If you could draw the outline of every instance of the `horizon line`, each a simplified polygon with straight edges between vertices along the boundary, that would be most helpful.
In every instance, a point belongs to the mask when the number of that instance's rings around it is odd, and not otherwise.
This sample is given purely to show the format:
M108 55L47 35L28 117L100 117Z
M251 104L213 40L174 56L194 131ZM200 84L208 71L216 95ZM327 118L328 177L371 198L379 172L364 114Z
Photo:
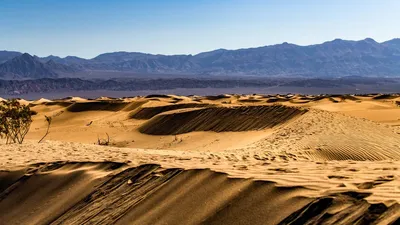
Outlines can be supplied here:
M0 50L0 51L7 52L17 52L23 54L28 54L32 56L36 56L40 58L44 58L52 56L54 57L58 57L62 59L64 59L68 57L75 57L87 60L91 60L101 55L107 54L118 53L136 53L153 55L168 56L193 56L201 54L220 50L233 51L241 50L246 49L253 49L274 46L286 44L293 45L300 47L305 47L319 45L335 41L345 41L356 42L368 40L371 40L379 44L382 44L386 42L400 39L400 38L393 38L385 41L379 42L378 43L375 39L368 37L367 38L356 40L345 39L337 38L330 40L318 43L311 44L305 45L298 44L287 42L286 41L281 43L272 44L260 46L246 47L231 49L219 48L211 50L199 52L195 54L168 54L156 53L144 52L128 51L120 50L112 51L101 53L91 58L86 58L74 55L68 55L64 57L59 57L61 56L51 54L46 56L40 56L26 52L17 50Z

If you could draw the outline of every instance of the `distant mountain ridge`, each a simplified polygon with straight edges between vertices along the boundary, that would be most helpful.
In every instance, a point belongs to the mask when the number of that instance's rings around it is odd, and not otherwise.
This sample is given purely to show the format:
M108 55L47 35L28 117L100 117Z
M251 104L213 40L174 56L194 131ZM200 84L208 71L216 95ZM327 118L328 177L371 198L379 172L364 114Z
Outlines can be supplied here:
M24 53L13 58L7 61L0 65L0 77L12 79L26 79L51 78L55 78L59 77L59 73L68 74L76 72L77 70L70 66L63 64L57 63L52 60L50 60L44 63L38 57L32 56L28 53Z
M53 77L57 77L57 74L49 67L45 64L41 63L41 62L30 55L25 53L10 60L9 60L4 63L0 65L0 72L4 77L13 78L36 78Z
M358 41L350 41L337 39L319 44L304 46L286 43L255 48L232 50L220 49L195 55L158 55L135 52L121 52L105 53L91 59L85 59L73 56L62 58L55 56L50 56L37 59L34 63L28 65L35 65L28 68L26 63L16 63L14 58L23 55L15 52L0 51L0 78L10 73L25 77L35 78L40 77L52 77L56 74L67 78L69 74L81 71L117 71L159 74L178 74L233 75L253 75L263 77L331 77L354 76L369 76L384 77L400 76L400 38L380 43L370 38Z
M0 64L1 64L18 56L22 55L22 53L13 51L0 51Z

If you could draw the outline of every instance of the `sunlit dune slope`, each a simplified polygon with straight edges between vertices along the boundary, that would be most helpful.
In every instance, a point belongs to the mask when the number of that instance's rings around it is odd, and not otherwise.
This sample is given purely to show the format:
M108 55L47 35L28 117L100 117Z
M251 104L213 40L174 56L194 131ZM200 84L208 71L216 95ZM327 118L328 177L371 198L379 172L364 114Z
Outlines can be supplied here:
M246 96L234 95L206 96L187 96L152 95L144 97L113 99L81 100L76 103L73 99L45 101L40 104L32 105L32 109L37 112L28 139L40 139L47 127L43 115L55 116L47 139L53 140L73 141L87 143L95 143L99 137L104 137L107 133L111 138L111 145L126 147L191 150L206 150L221 151L234 148L252 148L262 151L279 152L319 160L379 160L399 158L400 108L393 102L398 100L398 96L377 95L365 96L336 95L330 96L273 95L269 96L257 95ZM272 99L279 99L280 103L267 103ZM388 124L380 125L369 120Z
M293 224L318 223L341 224L396 223L399 205L370 204L363 199L367 194L352 192L337 193L319 198L307 198L308 190L301 187L280 187L271 182L247 179L229 178L226 174L213 172L205 169L197 169L185 170L176 168L167 169L155 164L149 164L136 167L131 167L122 163L56 162L47 164L37 164L11 172L0 172L1 193L0 198L0 220L12 224L156 224L161 221L165 224Z
M46 165L36 165L24 170L16 171L11 174L0 173L0 180L3 185L0 204L0 220L12 224L85 224L89 223L110 224L154 224L161 221L168 224L217 224L223 221L233 224L240 224L247 221L253 224L277 223L307 204L311 199L296 196L307 191L301 188L280 188L269 182L258 182L246 179L231 179L225 174L202 170L163 169L156 165L145 165L138 167L120 169L125 165L118 163L59 163ZM277 207L284 209L279 214L275 213ZM240 213L227 213L231 212L245 212L246 216Z
M192 108L198 108L210 106L209 104L191 103L187 103L185 104L177 104L160 106L148 107L141 107L141 108L137 110L132 112L129 117L133 119L143 119L145 120L150 119L158 114L165 112L179 109Z
M295 155L315 160L375 160L400 159L400 135L386 126L364 119L350 117L342 114L313 109L290 123L277 129L273 134L264 139L254 144L251 148L258 149L264 151L272 151Z

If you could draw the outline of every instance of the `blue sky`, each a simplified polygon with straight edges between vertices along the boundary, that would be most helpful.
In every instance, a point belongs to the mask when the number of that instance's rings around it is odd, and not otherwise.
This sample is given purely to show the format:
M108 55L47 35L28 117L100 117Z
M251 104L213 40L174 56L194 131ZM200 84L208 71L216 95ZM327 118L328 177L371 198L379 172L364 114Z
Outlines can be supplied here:
M62 56L73 55L87 58L91 58L101 53L117 51L131 51L166 54L194 54L219 48L234 49L261 46L287 42L303 45L319 43L337 38L358 40L370 37L378 41L384 41L400 36L400 1L396 0L201 0L6 0L0 0L0 49L27 52L41 56L54 55Z

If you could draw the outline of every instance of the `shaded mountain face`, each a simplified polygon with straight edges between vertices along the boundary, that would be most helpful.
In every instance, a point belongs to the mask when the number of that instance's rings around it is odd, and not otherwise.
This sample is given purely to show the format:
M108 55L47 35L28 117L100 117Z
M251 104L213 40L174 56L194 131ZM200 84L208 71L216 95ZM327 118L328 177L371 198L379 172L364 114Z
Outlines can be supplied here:
M395 38L397 39L393 39L382 43L383 45L391 48L395 48L400 50L400 38Z
M131 71L146 73L177 73L223 75L243 75L276 76L334 77L347 76L400 76L400 46L392 42L379 44L371 38L359 41L349 41L338 39L318 45L302 46L286 43L277 45L246 49L232 50L219 49L214 51L201 53L196 55L175 55L171 56L121 52L103 54L85 63L85 68L106 70Z
M58 73L62 72L63 73L74 73L79 71L80 70L74 67L59 63L57 63L53 60L51 59L45 63L46 68L47 68Z
M5 62L18 56L22 55L23 54L19 52L9 51L0 51L0 64L4 63Z
M155 55L147 54L143 53L131 52L116 52L114 53L105 53L98 56L92 59L93 62L104 63L115 63L129 61L143 59L153 59L158 57Z
M43 63L36 57L30 55L26 53L23 54L11 59L0 65L0 78L14 79L33 78L33 79L40 78L54 78L58 77L58 73L62 72L63 73L72 73L76 72L76 70L67 65L59 64L50 59L47 63Z
M25 53L10 60L0 65L0 76L7 78L38 78L53 77L57 77L57 73L53 71L44 64L39 61L29 54Z
M49 56L40 58L41 61L43 62L47 62L51 60L55 62L60 64L71 65L77 65L86 63L89 60L81 58L74 56L68 56L64 58L63 58L56 56L51 55Z
M338 39L320 44L306 46L302 46L286 43L255 48L232 50L220 49L195 55L157 55L133 52L118 52L102 54L92 59L84 59L72 56L62 58L55 56L50 56L38 59L45 64L48 69L62 71L66 77L70 73L82 70L127 71L140 73L171 74L197 74L220 75L254 75L262 77L331 77L354 76L400 76L400 39L394 39L380 44L372 39L368 38L360 41L350 41Z

